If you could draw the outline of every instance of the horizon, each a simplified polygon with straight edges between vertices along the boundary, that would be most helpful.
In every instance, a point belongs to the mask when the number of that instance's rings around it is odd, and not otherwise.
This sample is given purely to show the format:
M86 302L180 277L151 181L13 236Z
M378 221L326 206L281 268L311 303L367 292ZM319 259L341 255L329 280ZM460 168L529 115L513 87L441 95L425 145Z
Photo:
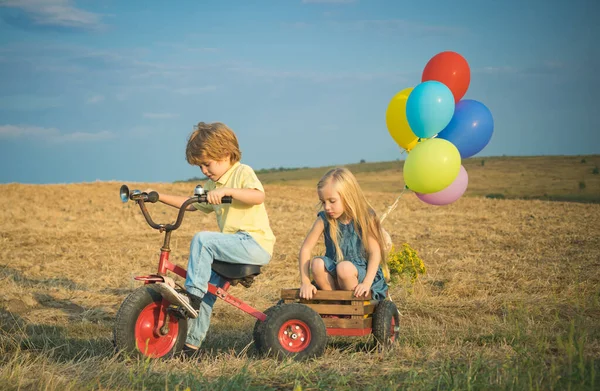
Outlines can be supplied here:
M112 179L99 179L76 182L58 182L40 183L18 182L12 182L0 183L0 185L22 184L23 185L70 185L100 183L120 183L124 184L145 183L165 183L172 184L190 182L194 180L205 181L209 179L205 177L196 176L185 179L177 179L170 181L144 181L134 180ZM255 171L258 175L282 169L285 171L291 171L307 169L330 168L330 167L369 164L389 163L405 160L400 158L393 160L354 162L335 164L331 165L315 166L293 167L275 167L256 169ZM504 155L488 156L490 155L475 156L463 160L509 159L548 158L573 157L591 158L600 156L600 154L579 154L575 155L518 155L514 156Z
M584 156L600 154L600 116L595 115L594 92L600 90L600 53L594 40L600 33L600 25L593 19L600 9L600 3L589 0L559 3L509 1L485 4L470 0L450 4L439 0L426 4L403 4L390 0L263 0L253 5L240 0L209 5L184 0L175 6L160 2L92 2L73 0L0 0L0 183L87 183L125 176L137 182L173 182L203 174L185 161L185 143L196 122L223 122L233 129L239 140L244 162L257 171L280 167L322 167L359 162L392 161L406 158L386 130L385 115L388 103L397 92L420 83L422 70L431 57L447 49L461 54L469 63L472 78L464 99L475 99L488 107L494 118L494 131L490 143L473 159L501 156Z

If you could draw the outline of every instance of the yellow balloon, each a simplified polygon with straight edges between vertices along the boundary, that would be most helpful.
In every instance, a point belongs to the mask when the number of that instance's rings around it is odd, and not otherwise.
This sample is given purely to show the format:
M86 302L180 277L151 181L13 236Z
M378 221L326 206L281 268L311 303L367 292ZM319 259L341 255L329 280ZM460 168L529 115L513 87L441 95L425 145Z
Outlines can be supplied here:
M443 139L434 138L429 139L417 144L408 155L405 161L403 170L404 180L407 187L411 190L424 194L435 193L447 187L455 180L459 173L461 164L460 152L451 142Z
M406 102L413 88L407 88L397 93L391 100L386 111L386 124L389 132L392 137L399 146L409 152L417 144L418 138L412 131L408 123L406 115Z

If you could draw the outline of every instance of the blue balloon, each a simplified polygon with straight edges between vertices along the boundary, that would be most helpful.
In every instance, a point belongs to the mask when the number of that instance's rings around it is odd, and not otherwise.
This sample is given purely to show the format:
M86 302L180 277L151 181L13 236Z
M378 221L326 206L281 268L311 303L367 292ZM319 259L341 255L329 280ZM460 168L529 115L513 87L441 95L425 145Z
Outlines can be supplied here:
M410 94L407 100L406 107L406 116L411 129L415 135L421 138L430 138L444 129L450 122L454 113L455 107L455 102L454 97L450 89L443 83L436 81L426 81L416 86Z
M456 104L456 108L453 116L448 126L439 133L438 137L449 141L455 145L459 151L462 159L470 157L481 151L489 142L492 136L494 125L493 117L489 109L483 104L475 100L461 100Z

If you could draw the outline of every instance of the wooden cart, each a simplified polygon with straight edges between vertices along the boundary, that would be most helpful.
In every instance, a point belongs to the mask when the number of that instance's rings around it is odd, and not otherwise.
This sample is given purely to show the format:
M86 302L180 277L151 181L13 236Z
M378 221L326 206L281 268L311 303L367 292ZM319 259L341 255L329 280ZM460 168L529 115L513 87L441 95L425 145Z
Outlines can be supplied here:
M318 291L311 300L301 299L299 296L299 289L281 289L281 298L285 304L294 303L301 303L311 308L320 315L324 322L327 330L327 335L334 336L364 336L372 333L373 323L373 315L379 302L371 299L371 292L367 296L360 299L354 296L352 291Z
M299 289L281 289L281 302L265 311L266 320L257 320L254 331L254 341L259 352L268 353L283 357L292 357L296 360L320 356L325 350L328 336L351 336L355 337L373 334L380 347L389 347L397 340L399 333L399 313L394 303L389 300L377 301L371 299L371 295L363 298L354 297L352 291L318 291L310 301L299 298Z

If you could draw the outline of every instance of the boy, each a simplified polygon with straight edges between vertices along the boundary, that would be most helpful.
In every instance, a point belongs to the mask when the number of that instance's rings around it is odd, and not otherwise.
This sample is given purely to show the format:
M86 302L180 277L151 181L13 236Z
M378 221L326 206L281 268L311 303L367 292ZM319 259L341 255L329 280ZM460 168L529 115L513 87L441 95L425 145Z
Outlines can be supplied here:
M156 288L173 304L183 306L191 317L184 351L188 356L196 353L206 335L210 322L212 310L216 297L211 294L207 294L208 282L222 287L221 277L210 270L213 260L239 264L265 265L271 260L275 238L271 229L264 204L265 197L264 188L251 167L240 163L241 153L236 136L230 128L221 123L207 124L201 121L189 138L186 150L186 158L189 164L199 166L208 179L203 188L208 191L207 204L194 203L189 210L200 210L206 213L215 212L220 232L197 232L191 242L185 286L186 291L182 293L175 290L173 284L168 282L156 284ZM188 197L163 194L159 194L160 202L179 208ZM220 204L223 196L231 196L233 200L231 204Z

